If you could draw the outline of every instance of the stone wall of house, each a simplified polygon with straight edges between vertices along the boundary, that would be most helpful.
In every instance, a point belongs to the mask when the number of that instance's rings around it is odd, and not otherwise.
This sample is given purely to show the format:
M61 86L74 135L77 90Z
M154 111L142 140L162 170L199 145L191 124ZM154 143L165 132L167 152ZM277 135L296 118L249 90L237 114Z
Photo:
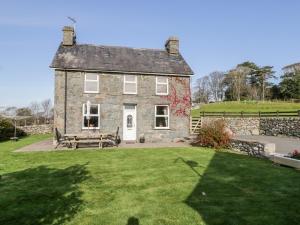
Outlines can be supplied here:
M276 136L280 135L285 136L291 136L300 138L300 117L296 118L261 118L260 121L260 135Z
M236 135L258 135L259 133L259 119L257 118L246 118L248 117L242 118L230 118L224 117L226 118L207 117L203 117L201 118L202 122L202 126L215 120L222 119L226 122L228 128Z
M249 140L237 139L232 139L230 145L231 149L242 152L246 153L249 155L257 157L267 157L271 154L275 152L275 144L271 143L267 143L254 141Z
M123 94L123 86L124 74L103 73L99 74L99 93L92 94L90 93L84 93L84 72L69 71L67 72L55 70L55 94L54 125L62 133L84 133L88 131L81 128L83 119L82 112L83 105L88 100L93 104L100 104L100 129L88 132L115 132L120 126L120 137L123 138L123 108L124 104L132 104L136 105L137 126L137 141L142 134L147 142L167 142L172 141L177 138L189 137L189 130L190 112L189 107L185 107L187 114L186 116L178 115L176 109L172 108L172 99L165 96L160 96L156 95L156 76L152 75L137 75L137 95ZM181 96L190 91L189 88L190 77L185 77L169 76L169 93L173 95L172 91L176 90L176 95ZM170 105L169 129L155 129L155 105ZM187 83L188 90L185 90L178 78ZM66 116L66 128L64 128L64 119ZM65 93L65 86L67 86L67 90ZM67 103L65 108L65 98Z
M28 134L48 134L53 133L53 124L43 124L41 125L35 125L23 126L19 126L18 128L23 130L24 131Z

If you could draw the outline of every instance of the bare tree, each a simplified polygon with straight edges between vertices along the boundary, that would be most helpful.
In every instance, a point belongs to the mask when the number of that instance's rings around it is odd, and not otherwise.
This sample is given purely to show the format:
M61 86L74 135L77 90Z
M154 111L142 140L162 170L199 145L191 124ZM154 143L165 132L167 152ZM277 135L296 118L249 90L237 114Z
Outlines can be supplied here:
M207 103L209 101L210 93L209 82L209 78L207 75L196 80L196 84L194 88L194 100L200 103L201 102L203 102Z
M240 101L241 99L241 95L242 91L246 90L247 84L246 86L247 78L248 74L249 76L250 70L248 67L240 66L238 66L234 69L230 70L225 79L225 81L230 87L232 92L232 96L233 96L235 100Z
M33 102L31 102L29 107L32 113L32 115L34 118L35 123L37 123L38 115L38 114L40 111L41 107L39 103L35 101Z
M209 77L208 82L209 87L211 96L215 101L219 101L223 100L225 91L224 78L225 77L224 72L222 72L216 71L211 73L207 76Z
M43 101L42 100L41 104L43 112L44 118L45 116L47 123L50 115L50 113L52 106L51 99L47 99Z

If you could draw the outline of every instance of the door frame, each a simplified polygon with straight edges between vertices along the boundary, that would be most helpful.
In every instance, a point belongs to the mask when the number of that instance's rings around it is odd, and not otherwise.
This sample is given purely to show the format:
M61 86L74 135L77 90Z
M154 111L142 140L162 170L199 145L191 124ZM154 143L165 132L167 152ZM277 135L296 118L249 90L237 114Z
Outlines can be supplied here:
M123 129L123 140L126 141L136 141L137 139L137 104L133 104L127 103L128 104L123 104L123 114L122 118L123 117L122 121L123 127L122 125ZM125 120L124 113L125 115L125 109L126 111L125 106L127 105L133 106L135 107L134 112L135 110L135 119L134 117L133 122L135 125L135 135L134 139L130 140L126 140L124 137L125 137L125 131L126 129L124 125L127 124L124 120Z

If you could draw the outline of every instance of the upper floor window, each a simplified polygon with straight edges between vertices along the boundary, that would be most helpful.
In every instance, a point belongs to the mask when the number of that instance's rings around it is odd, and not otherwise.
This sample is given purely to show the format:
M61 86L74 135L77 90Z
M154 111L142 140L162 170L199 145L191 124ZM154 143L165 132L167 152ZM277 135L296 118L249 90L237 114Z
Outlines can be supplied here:
M124 75L124 94L137 94L137 76L135 75Z
M82 128L85 129L99 129L100 125L100 104L91 104L90 109L90 114L88 114L87 109L87 104L83 104L83 113Z
M158 76L156 78L156 95L168 95L168 77L164 77Z
M84 91L86 93L99 93L99 75L94 73L85 73Z

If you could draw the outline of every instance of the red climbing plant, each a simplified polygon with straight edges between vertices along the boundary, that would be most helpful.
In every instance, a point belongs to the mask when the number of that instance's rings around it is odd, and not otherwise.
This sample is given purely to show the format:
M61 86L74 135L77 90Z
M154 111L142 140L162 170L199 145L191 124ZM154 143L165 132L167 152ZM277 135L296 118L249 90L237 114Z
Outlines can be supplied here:
M167 99L170 103L170 107L171 111L174 115L184 117L189 116L190 109L191 105L191 95L189 83L187 79L183 78L175 77L176 78L172 78L172 81L170 85L170 94L167 96L163 96L161 97ZM178 94L178 90L180 90L180 94Z

